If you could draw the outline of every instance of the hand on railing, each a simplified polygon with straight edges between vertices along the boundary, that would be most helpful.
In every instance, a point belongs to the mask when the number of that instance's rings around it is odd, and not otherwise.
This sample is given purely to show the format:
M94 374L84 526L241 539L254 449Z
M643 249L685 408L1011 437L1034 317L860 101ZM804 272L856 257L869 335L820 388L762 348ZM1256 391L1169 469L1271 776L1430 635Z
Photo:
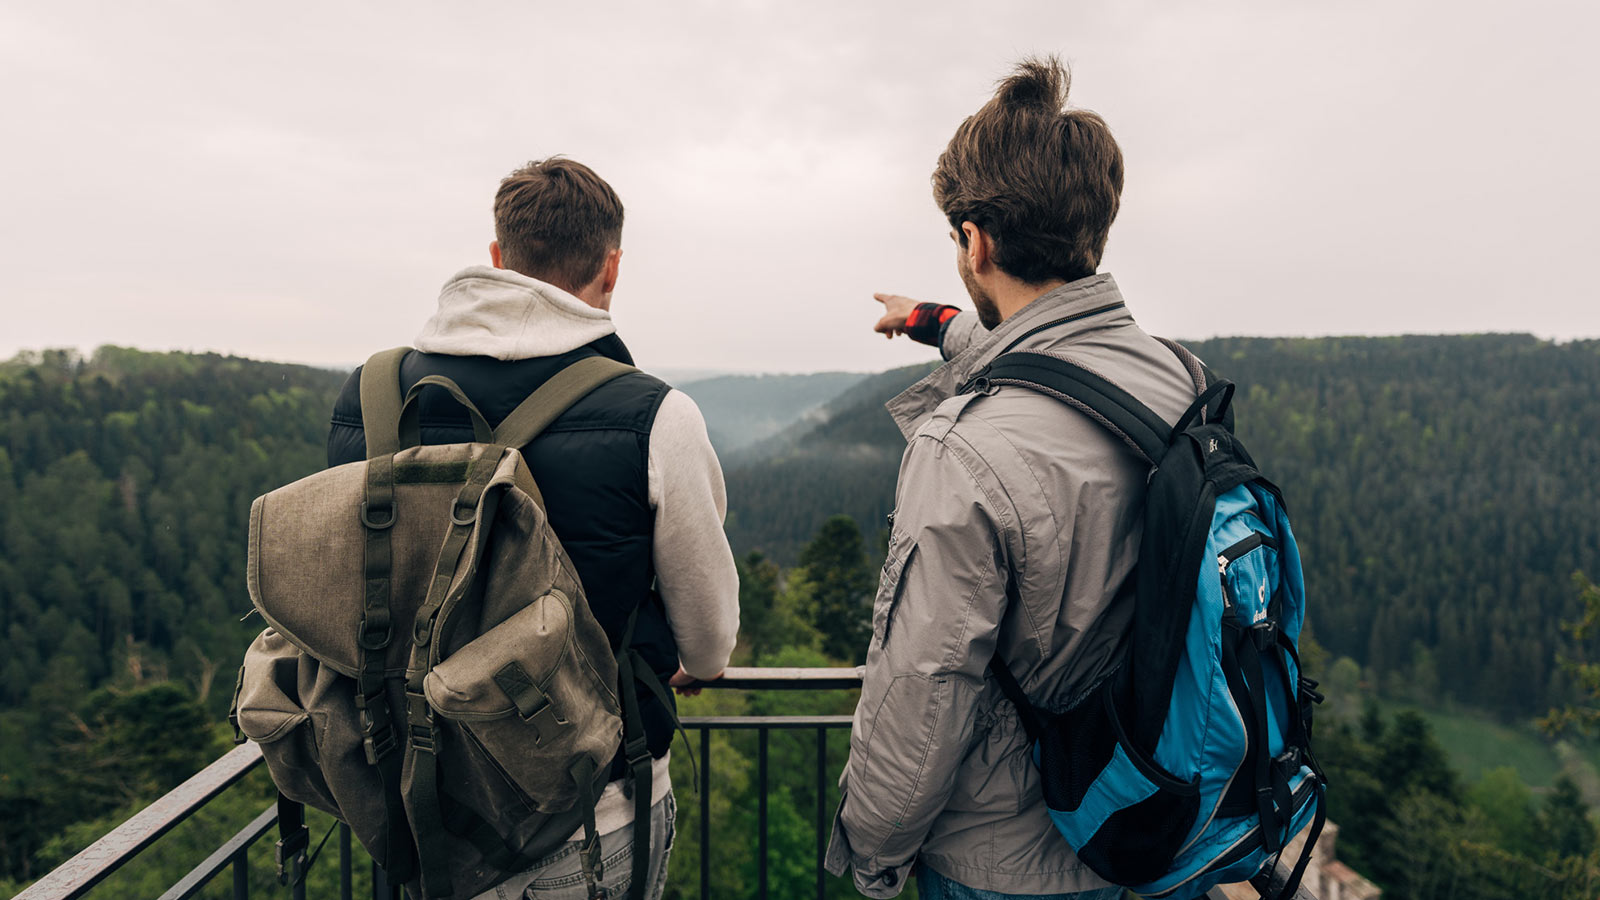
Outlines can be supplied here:
M706 682L714 681L723 677L723 672L719 672L710 679L698 679L690 675L680 666L679 670L669 678L669 684L679 696L697 696Z

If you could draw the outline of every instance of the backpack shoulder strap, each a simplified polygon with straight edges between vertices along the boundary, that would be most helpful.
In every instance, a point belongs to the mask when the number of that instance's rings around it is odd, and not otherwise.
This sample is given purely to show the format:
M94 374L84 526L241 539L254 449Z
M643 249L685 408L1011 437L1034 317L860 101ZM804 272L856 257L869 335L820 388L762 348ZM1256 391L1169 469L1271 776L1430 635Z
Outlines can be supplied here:
M1169 424L1121 387L1084 366L1050 354L1020 351L1002 354L989 365L973 383L1012 384L1030 388L1052 396L1079 410L1109 430L1133 451L1152 465L1158 465L1165 452L1173 429Z
M1210 373L1201 361L1188 349L1176 341L1163 337L1155 338L1170 350L1180 361L1188 372L1195 386L1197 395L1204 392L1210 379Z
M1225 379L1220 378L1188 349L1176 341L1163 337L1156 338L1177 356L1189 373L1195 385L1197 395L1205 396L1209 390ZM1231 403L1225 402L1218 404L1218 411L1210 410L1211 398L1208 396L1206 404L1201 405L1198 411L1198 422L1202 424L1212 420L1219 421L1227 431L1232 432L1234 427L1234 420ZM1217 397L1221 392L1213 392L1211 397Z
M405 355L411 351L411 347L397 347L374 354L363 367L360 380L360 403L366 447L366 458L371 459L398 451L400 445L397 427L403 403L399 380L400 365Z
M513 410L494 431L494 443L515 448L524 447L542 432L546 427L574 404L599 386L623 375L639 371L634 367L600 356L590 356L576 361L557 373Z

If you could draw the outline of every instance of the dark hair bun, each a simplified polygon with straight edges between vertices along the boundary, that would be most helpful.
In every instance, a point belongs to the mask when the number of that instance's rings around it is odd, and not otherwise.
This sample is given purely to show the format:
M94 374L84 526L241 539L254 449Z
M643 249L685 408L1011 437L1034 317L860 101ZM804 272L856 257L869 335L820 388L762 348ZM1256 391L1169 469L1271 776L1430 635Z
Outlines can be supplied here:
M1070 86L1070 74L1056 56L1029 57L1019 63L1014 73L1000 82L995 97L1002 108L1020 110L1029 108L1058 113L1065 106Z

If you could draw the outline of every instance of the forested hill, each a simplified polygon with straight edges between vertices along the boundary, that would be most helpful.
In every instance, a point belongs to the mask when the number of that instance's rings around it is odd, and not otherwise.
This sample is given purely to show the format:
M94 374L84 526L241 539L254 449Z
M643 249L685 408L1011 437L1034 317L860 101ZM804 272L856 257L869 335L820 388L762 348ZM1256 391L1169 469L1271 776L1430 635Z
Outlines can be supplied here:
M1556 658L1565 642L1559 623L1577 613L1573 571L1600 572L1600 341L1551 344L1526 335L1304 339L1232 338L1190 343L1215 370L1239 383L1238 432L1271 477L1284 487L1304 554L1315 634L1332 652L1359 660L1410 696L1450 696L1512 716L1542 711L1561 693ZM730 530L740 547L760 547L785 562L828 515L853 514L868 535L878 534L893 503L892 480L904 443L880 405L926 370L913 368L883 375L820 412L821 425L802 425L768 444L769 456L730 468Z
M137 656L136 664L206 681L213 667L235 668L239 615L246 609L243 550L251 499L322 465L331 398L345 377L342 373L209 355L152 354L106 346L87 361L62 351L0 364L0 630L8 639L0 664L0 701L11 706L44 689L66 692L93 685ZM6 745L19 732L6 727Z
M86 360L65 352L34 353L0 364L0 668L0 878L27 878L42 837L160 793L216 749L178 736L219 722L241 651L260 623L237 621L248 607L243 574L248 506L254 496L322 467L329 410L343 373L223 357L104 348ZM1600 570L1600 341L1549 344L1523 335L1442 337L1212 340L1191 345L1218 371L1239 383L1238 430L1270 476L1285 488L1306 561L1313 630L1328 650L1359 662L1388 695L1436 706L1444 696L1522 719L1568 698L1556 660L1571 649L1559 623L1578 614L1571 572ZM867 377L840 377L843 393L814 410L820 382L749 378L725 404L697 385L711 430L768 427L788 415L790 428L726 457L730 539L739 558L758 548L787 565L833 513L853 515L872 546L891 507L902 441L881 403L929 370L925 364ZM126 755L121 720L169 737L161 765ZM864 617L869 571L845 592ZM747 574L778 584L772 563L747 562Z
M238 621L248 606L244 575L248 508L254 496L322 466L329 408L344 374L212 355L156 354L106 347L87 360L56 350L0 362L0 630L6 649L0 656L0 880L28 877L38 842L65 826L158 794L217 752L202 738L225 711L242 648L260 625ZM96 691L105 684L122 689L148 685L148 695ZM107 727L108 718L126 721L132 732Z

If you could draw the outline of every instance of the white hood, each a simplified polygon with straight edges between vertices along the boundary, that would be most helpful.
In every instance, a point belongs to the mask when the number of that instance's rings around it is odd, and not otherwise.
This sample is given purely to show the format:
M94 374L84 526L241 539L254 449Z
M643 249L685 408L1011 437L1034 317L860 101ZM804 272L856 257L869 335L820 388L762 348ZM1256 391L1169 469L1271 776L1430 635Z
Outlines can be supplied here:
M509 360L549 356L566 353L616 331L608 311L596 309L561 288L515 272L481 265L467 268L452 277L441 289L437 312L429 319L415 341L416 350L447 355L480 355Z

